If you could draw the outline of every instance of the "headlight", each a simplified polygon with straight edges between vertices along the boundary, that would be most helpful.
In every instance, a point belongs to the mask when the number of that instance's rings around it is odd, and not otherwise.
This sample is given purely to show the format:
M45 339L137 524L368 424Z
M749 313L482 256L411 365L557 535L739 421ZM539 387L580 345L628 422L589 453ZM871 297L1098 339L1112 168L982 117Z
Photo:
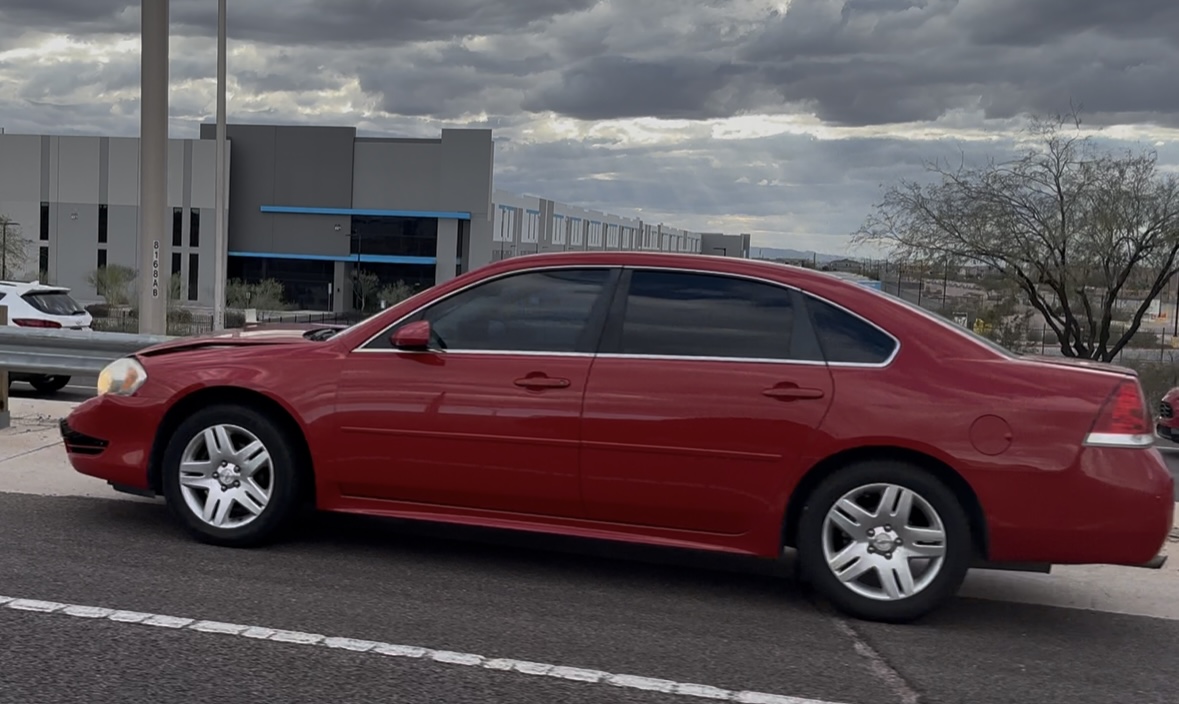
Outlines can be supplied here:
M127 396L136 392L147 381L147 375L145 370L139 362L133 358L128 357L117 360L109 364L99 375L97 385L97 392L99 396L110 394Z

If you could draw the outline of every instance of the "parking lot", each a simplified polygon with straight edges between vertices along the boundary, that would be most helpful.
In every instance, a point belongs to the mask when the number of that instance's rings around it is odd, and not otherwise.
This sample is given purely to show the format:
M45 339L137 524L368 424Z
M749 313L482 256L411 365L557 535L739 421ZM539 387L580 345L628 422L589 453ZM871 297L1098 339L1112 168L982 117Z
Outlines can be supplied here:
M57 702L159 702L166 692L185 691L185 701L219 701L229 694L272 701L511 702L679 702L716 700L789 703L1037 702L1174 702L1173 674L1179 666L1179 563L1157 570L1068 567L1047 575L976 571L951 607L922 623L897 627L851 621L838 616L793 581L789 561L779 563L343 516L317 516L291 542L261 550L226 550L196 544L179 532L158 502L123 497L70 471L54 435L53 419L70 404L30 400L14 389L15 427L1 435L0 552L0 628L8 635L0 649L0 701ZM59 686L63 680L89 684L72 689ZM54 668L43 665L47 652L54 653Z

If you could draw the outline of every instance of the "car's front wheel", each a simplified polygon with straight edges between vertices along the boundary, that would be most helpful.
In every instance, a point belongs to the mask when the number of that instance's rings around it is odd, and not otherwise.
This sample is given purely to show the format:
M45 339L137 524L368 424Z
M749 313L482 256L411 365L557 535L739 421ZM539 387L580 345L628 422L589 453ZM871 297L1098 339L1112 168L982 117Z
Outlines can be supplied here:
M163 491L169 508L192 534L202 541L225 546L246 547L258 545L277 538L287 526L297 510L304 477L302 458L279 425L266 414L249 407L218 405L201 409L184 420L173 434L165 450L162 468Z
M922 617L951 599L960 587L974 555L968 518L954 493L933 475L909 464L892 461L858 463L841 469L826 478L808 498L799 526L798 548L803 577L842 612L867 620L902 623Z

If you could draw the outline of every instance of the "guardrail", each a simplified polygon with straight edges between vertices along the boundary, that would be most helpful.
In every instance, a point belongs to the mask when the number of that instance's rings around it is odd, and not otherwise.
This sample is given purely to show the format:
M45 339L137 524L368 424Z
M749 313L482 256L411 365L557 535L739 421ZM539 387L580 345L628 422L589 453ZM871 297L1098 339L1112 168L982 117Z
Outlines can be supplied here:
M88 330L67 330L5 327L0 327L0 368L10 372L69 376L97 374L110 362L160 342L167 341L171 337L121 333L99 332Z
M171 338L167 336L142 335L126 333L11 327L7 325L7 306L0 306L0 429L9 427L11 420L8 391L10 373L71 376L96 375L110 362Z

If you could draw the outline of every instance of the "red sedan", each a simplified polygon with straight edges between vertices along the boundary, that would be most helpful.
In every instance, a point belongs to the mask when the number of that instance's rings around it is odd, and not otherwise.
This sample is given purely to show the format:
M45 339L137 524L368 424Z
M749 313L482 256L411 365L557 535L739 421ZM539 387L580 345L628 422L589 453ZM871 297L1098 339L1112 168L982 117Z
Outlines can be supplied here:
M1134 372L1117 367L1019 357L929 312L829 274L767 263L707 256L622 253L564 253L509 259L464 275L337 333L305 334L297 330L185 339L158 345L111 364L99 380L99 396L80 405L61 425L72 466L123 491L162 495L181 522L199 539L229 546L256 545L278 536L302 507L554 533L779 558L786 547L797 550L801 575L842 610L862 618L900 622L920 617L953 596L970 566L1057 563L1147 564L1156 558L1171 529L1173 481L1153 443L1152 417Z

